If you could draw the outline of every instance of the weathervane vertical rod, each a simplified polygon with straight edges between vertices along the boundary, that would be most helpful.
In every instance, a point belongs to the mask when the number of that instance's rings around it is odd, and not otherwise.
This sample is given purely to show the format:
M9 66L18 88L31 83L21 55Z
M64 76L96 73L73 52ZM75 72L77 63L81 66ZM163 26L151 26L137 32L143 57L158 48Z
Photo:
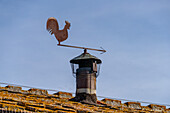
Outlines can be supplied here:
M102 49L103 50L100 49L96 49L83 47L74 46L61 44L58 44L58 46L70 47L75 48L83 49L92 50L105 52L107 51Z

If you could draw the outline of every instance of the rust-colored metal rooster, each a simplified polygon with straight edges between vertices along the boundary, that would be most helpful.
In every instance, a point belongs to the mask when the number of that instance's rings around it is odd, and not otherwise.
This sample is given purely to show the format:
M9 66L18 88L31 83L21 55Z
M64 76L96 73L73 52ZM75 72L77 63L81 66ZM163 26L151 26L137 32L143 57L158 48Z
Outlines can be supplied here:
M49 32L50 33L52 34L50 35L54 34L59 43L60 46L60 42L61 42L67 39L68 37L68 33L67 29L69 29L71 25L70 24L68 21L65 21L66 24L63 30L59 30L59 26L57 21L54 17L50 17L49 19L48 17L47 24L47 29Z

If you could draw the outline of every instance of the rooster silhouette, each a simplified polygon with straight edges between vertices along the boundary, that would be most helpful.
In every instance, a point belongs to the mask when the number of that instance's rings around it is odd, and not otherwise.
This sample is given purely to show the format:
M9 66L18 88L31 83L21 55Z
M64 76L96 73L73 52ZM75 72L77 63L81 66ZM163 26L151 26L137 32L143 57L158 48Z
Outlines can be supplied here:
M60 46L60 42L61 42L67 39L68 37L68 33L67 29L69 29L71 25L70 24L68 21L65 21L66 24L63 30L59 30L59 26L57 20L53 17L49 17L51 18L48 18L47 22L47 26L46 27L50 34L51 32L51 35L54 34L59 43Z

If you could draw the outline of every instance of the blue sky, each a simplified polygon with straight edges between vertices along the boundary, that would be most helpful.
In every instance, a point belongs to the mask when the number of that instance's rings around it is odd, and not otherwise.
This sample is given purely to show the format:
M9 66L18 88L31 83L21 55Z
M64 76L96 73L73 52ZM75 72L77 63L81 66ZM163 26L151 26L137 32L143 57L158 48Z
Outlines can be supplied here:
M75 92L75 78L73 78L69 61L76 56L82 53L83 50L59 47L58 48L56 39L46 31L46 22L49 17L56 17L59 23L60 29L62 29L65 25L64 21L66 20L70 22L71 26L68 39L62 43L66 44L96 48L102 47L108 51L104 54L93 51L87 51L102 60L101 70L100 75L97 79L97 95L101 95L116 98L121 98L146 101L169 104L170 99L169 95L170 77L170 31L170 6L170 1L166 0L139 0L141 1L133 0L95 0L77 1L65 0L61 1L53 0L32 0L26 1L20 0L14 1L0 0L0 7L0 72L1 82L11 83L32 86L42 88L47 88L71 92Z

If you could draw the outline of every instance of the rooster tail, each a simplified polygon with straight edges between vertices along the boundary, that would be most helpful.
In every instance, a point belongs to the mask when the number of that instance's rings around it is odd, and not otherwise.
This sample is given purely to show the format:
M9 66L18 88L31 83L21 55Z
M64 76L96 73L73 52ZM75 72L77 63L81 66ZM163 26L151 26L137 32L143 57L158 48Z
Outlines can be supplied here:
M51 32L51 35L55 33L59 30L59 26L57 20L53 17L49 17L51 18L48 18L46 26L46 28L49 32L50 34Z

